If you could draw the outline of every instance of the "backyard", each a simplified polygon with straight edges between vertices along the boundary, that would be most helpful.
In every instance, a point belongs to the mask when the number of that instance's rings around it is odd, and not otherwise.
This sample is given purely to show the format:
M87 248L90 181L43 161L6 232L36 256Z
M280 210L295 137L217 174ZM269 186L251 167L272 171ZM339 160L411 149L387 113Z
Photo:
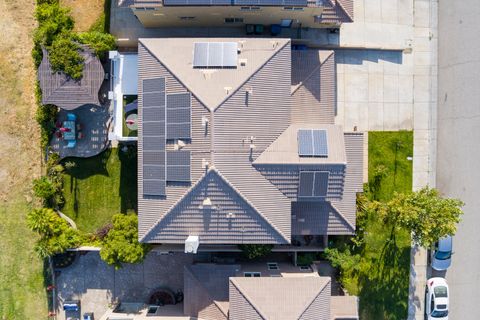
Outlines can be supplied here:
M121 149L125 148L119 145L119 148L108 149L99 155L94 157L84 159L78 158L67 158L62 162L67 169L64 174L64 189L65 203L62 212L73 219L81 231L88 232L93 232L110 222L113 215L117 213L127 213L136 212L137 200L137 165L136 148L132 146L128 147L126 152Z
M334 246L339 248L340 254L338 259L341 265L341 279L344 287L349 293L360 296L360 314L362 319L406 319L407 315L410 257L410 234L405 230L396 230L394 238L391 231L395 226L386 225L374 215L360 212L357 215L357 235L354 240L345 242L344 239L337 239ZM399 132L369 132L368 137L369 192L365 195L372 199L384 201L390 200L394 192L411 192L412 181L413 131L401 131Z

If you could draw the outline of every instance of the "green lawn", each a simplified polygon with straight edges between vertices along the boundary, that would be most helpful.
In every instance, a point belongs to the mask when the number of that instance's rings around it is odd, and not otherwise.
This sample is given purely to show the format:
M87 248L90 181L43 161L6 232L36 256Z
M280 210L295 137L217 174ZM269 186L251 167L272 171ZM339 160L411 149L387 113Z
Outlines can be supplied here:
M360 297L360 308L362 319L407 319L409 278L410 250L411 241L409 233L404 230L398 230L394 239L390 238L392 226L385 225L375 217L369 216L367 220L364 237L365 241L361 254L365 264L358 276L358 293ZM378 185L374 191L372 197L379 200L390 200L394 192L409 192L412 188L412 161L406 158L413 156L413 131L401 131L399 132L369 132L368 141L369 185ZM375 181L375 170L385 172L382 179ZM378 166L383 166L384 169L378 170Z
M64 177L64 187L65 205L61 211L74 220L80 230L87 232L93 232L104 225L110 222L113 214L120 213L136 212L137 202L137 163L136 150L132 146L126 154L121 150L121 146L117 149L108 149L98 156L86 159L74 158L64 159L63 164L74 161L75 167L66 170Z
M44 284L43 263L34 252L33 247L37 237L27 228L25 216L31 208L26 202L22 195L12 192L11 197L8 202L3 203L0 207L0 233L2 237L0 244L0 319L47 319L47 299Z
M394 191L400 192L411 191L412 187L412 161L406 159L413 156L413 131L398 131L396 132L368 132L368 167L369 185L375 187L375 177L377 172L383 172L384 176L378 184L378 188L374 193L375 198L379 200L387 200L391 198Z

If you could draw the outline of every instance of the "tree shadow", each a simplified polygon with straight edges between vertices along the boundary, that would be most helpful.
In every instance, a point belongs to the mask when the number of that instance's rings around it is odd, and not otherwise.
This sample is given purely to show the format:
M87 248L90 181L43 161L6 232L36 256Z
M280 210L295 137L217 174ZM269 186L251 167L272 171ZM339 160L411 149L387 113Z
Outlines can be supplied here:
M130 144L128 145L120 145L117 149L117 155L121 164L120 169L120 176L119 193L121 201L120 206L120 213L126 213L130 210L137 212L137 201L138 197L137 192L137 149L136 145ZM126 151L122 150L126 147Z
M73 178L81 180L86 179L94 175L100 175L109 176L107 168L107 163L109 158L112 151L111 147L107 149L98 155L88 158L68 158L62 159L61 163L66 169L65 173L69 175ZM68 167L67 163L72 163L73 166L69 168Z
M394 237L390 237L385 244L379 257L371 261L369 269L361 272L359 276L360 295L360 312L363 319L406 319L408 311L409 268L410 252L410 247L399 248Z

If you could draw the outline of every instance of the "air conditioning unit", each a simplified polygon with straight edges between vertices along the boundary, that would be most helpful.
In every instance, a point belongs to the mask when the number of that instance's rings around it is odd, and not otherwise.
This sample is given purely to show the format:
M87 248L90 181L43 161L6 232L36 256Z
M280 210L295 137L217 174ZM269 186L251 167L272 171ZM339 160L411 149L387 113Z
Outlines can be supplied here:
M191 253L196 254L199 246L199 236L188 236L188 237L185 241L185 253Z

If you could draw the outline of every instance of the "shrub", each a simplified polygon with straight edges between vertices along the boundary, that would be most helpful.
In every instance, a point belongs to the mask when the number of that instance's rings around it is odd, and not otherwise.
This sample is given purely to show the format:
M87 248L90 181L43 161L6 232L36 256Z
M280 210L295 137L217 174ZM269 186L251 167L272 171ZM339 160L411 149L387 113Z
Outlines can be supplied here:
M83 65L84 59L79 52L82 49L72 36L68 34L63 34L54 40L52 45L49 51L49 60L53 70L56 71L62 71L66 74L72 78L77 80L81 78L82 76L84 64Z
M46 201L50 200L54 195L56 193L56 189L54 185L48 177L44 176L42 177L34 180L33 183L33 189L35 196L36 196Z
M103 240L103 244L100 253L101 258L107 263L115 266L117 269L121 267L123 263L138 263L142 261L149 250L150 246L138 242L138 220L136 215L131 215L117 214L113 216L113 226Z
M58 35L64 33L68 33L73 29L74 23L73 19L70 15L69 9L63 8L56 2L51 4L46 2L36 6L35 15L39 25L34 34L34 43L38 45L50 46Z
M239 245L239 247L242 251L244 256L248 259L252 260L258 258L263 257L267 255L272 251L273 245L265 244L242 244L244 245Z
M81 238L77 230L71 228L66 221L59 216L56 212L51 209L45 208L35 209L27 213L27 224L30 229L40 235L40 239L36 242L35 250L40 257L43 258L59 253L65 252L67 249L77 247L81 242Z
M41 131L41 145L43 150L48 146L53 133L52 130L54 127L55 120L57 116L58 112L58 108L53 105L41 105L41 91L37 81L36 92L36 97L38 104L35 117L38 124L39 124Z
M115 38L111 34L95 31L88 31L90 32L80 33L78 36L79 41L83 44L87 45L94 51L97 56L101 56L110 50L114 49L116 47L115 42Z

